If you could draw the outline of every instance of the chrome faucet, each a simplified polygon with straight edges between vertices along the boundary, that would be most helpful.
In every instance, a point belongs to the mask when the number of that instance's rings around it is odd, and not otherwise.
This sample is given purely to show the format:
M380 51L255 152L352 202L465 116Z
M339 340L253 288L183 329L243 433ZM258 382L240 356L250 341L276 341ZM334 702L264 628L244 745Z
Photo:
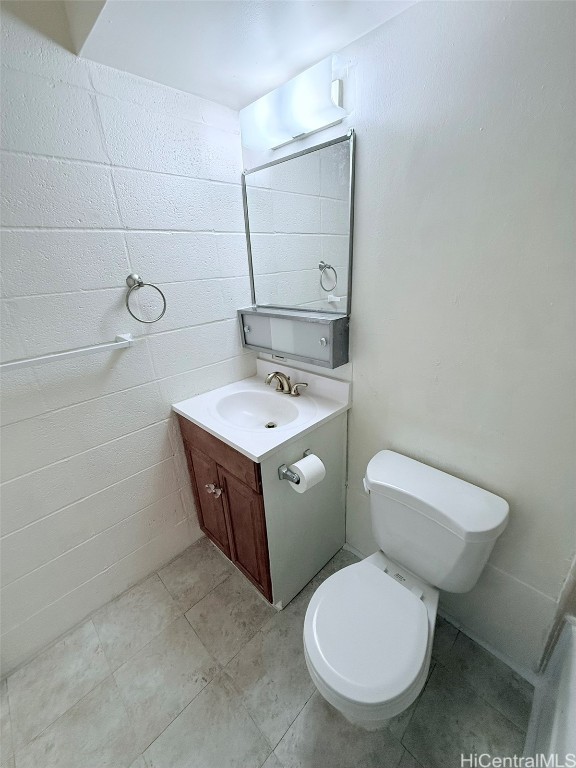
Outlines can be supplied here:
M278 371L276 371L267 375L265 379L265 384L270 385L275 378L277 381L276 391L287 394L291 394L291 389L290 378L283 373Z
M299 389L308 387L308 383L301 382L291 385L290 377L283 373L278 371L266 375L265 382L269 386L273 380L276 379L277 383L276 391L295 397L299 397L300 395Z

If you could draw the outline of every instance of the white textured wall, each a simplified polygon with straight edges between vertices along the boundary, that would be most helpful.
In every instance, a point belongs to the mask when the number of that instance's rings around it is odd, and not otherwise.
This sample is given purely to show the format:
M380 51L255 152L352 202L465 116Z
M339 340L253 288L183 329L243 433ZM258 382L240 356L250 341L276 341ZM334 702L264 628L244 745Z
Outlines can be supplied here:
M420 2L340 53L340 65L346 73L345 98L354 109L347 123L306 140L309 146L354 126L358 135L355 244L351 333L354 405L350 415L349 486L347 517L347 541L366 554L374 550L368 503L361 482L367 462L378 449L393 448L505 496L511 506L511 519L477 587L469 595L443 597L443 606L475 636L497 649L520 667L537 667L576 545L575 490L575 239L574 234L576 109L575 4L559 2ZM266 161L268 157L245 157L251 165ZM286 155L305 143L288 146Z
M102 604L180 552L199 536L179 435L170 418L170 403L248 375L253 371L253 356L242 353L234 311L250 302L240 186L241 157L237 113L210 102L78 59L36 31L39 27L67 46L64 11L60 2L3 4L2 45L3 148L2 320L4 360L113 340L117 333L131 332L139 337L132 348L4 374L2 378L2 650L5 673ZM147 327L131 320L124 306L125 276L132 270L163 287L169 307L163 320Z

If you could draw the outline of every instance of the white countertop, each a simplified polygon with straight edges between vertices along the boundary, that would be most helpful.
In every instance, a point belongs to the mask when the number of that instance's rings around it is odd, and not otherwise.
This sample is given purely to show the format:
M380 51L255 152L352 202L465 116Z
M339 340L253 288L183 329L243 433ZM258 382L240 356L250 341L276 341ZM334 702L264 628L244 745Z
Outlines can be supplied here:
M350 383L306 372L277 363L257 359L257 375L177 403L173 404L173 410L240 452L258 464L282 446L304 435L350 408ZM221 416L216 406L225 397L243 392L248 393L260 392L284 399L299 409L299 416L287 424L270 429L235 426ZM275 391L276 381L269 386L264 383L265 376L272 371L280 371L291 377L291 383L306 382L310 385L296 398Z

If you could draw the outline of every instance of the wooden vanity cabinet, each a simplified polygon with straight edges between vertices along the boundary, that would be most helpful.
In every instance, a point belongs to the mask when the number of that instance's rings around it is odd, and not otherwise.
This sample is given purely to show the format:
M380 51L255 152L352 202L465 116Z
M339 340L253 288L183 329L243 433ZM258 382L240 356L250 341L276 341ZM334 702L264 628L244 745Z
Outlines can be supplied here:
M201 529L265 596L271 602L272 593L265 516L262 490L260 466L220 440L180 415L179 420Z

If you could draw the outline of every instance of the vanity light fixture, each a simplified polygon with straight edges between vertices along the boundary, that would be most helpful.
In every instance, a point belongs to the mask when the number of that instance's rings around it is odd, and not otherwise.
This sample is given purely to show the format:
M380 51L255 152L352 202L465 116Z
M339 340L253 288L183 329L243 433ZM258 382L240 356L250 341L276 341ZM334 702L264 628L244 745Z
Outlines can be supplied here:
M343 106L343 80L332 80L332 56L322 61L240 111L240 120L243 145L255 149L277 149L293 141L339 123L348 115Z

